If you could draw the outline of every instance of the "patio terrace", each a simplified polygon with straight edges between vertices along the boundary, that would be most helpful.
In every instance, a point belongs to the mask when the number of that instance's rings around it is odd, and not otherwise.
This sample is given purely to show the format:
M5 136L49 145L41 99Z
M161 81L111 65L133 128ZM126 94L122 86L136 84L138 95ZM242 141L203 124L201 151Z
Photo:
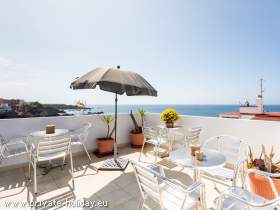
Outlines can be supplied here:
M65 166L62 171L60 167L52 170L49 174L45 175L39 170L38 177L38 193L36 197L33 188L33 182L27 179L27 175L28 167L22 167L0 172L0 209L16 209L2 206L11 202L16 202L20 205L32 204L32 202L36 202L40 205L44 202L53 203L62 206L40 206L31 208L29 207L22 207L17 209L35 209L41 210L56 209L103 209L126 210L136 210L140 197L140 192L134 174L132 166L130 164L124 172L118 171L96 171L95 168L101 165L106 158L98 158L93 155L93 162L89 163L88 158L83 154L74 156L74 162L75 190L72 189L72 185L69 164ZM192 171L188 169L184 169L171 163L167 158L159 159L159 164L163 166L167 176L178 179L185 184L190 184L192 181ZM109 206L92 208L88 207L72 207L66 206L66 202L97 201L107 201ZM218 196L218 192L214 190L214 186L212 182L202 179L206 182L207 200L207 206L212 208L214 198ZM134 160L138 160L139 154L139 149L133 149L129 147L124 147L119 150L120 156ZM154 159L151 146L145 149L145 156L143 156L142 161L152 163ZM156 203L150 201L149 203L152 209L159 209ZM222 186L220 189L224 189Z
M0 173L0 209L15 209L2 206L7 202L12 201L12 202L19 201L26 202L21 204L31 204L35 201L40 202L60 202L62 206L64 201L97 201L99 200L108 201L108 207L101 208L97 207L93 209L115 209L130 210L137 209L140 194L134 174L130 164L124 172L116 171L96 171L94 167L98 167L109 157L103 158L97 158L91 153L93 160L90 165L87 158L78 148L74 148L74 163L75 189L71 189L71 177L69 172L69 164L62 170L59 168L53 169L48 175L41 175L40 170L38 173L38 190L39 194L36 197L33 192L33 183L27 180L27 156L23 156L5 161L1 162ZM183 130L189 128L198 126L202 127L201 140L203 142L210 137L217 135L226 134L240 137L248 142L252 147L255 152L259 151L259 147L264 141L267 146L274 145L279 145L277 141L280 137L279 127L280 122L241 120L227 119L207 117L181 116L179 124L183 126ZM0 120L0 133L8 138L25 135L35 131L44 129L45 125L50 124L54 124L59 128L66 128L71 129L79 127L84 123L89 122L93 124L86 143L89 150L96 149L95 138L104 135L105 128L97 116L71 116L69 117L54 117ZM133 126L128 114L119 114L118 140L120 156L134 160L138 160L140 149L133 149L128 147L129 139L129 132ZM184 169L171 163L167 158L159 159L159 163L164 167L167 176L178 179L187 185L192 182L193 172L189 169ZM213 207L213 201L218 195L212 182L202 179L206 186L207 208ZM18 209L91 209L86 207L77 207L37 206L37 208L24 207ZM157 126L160 122L158 114L147 114L146 119L147 124L153 126ZM148 146L145 150L146 154L142 160L145 162L153 163L154 157L151 152L152 148ZM150 202L151 209L157 209L155 203ZM276 147L274 152L279 153L279 148ZM220 190L226 189L218 185Z

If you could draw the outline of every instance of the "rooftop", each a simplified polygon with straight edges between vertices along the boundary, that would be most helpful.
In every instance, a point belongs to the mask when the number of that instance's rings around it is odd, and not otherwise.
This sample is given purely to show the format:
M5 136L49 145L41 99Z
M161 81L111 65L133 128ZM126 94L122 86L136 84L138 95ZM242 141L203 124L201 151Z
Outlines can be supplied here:
M238 112L225 112L227 113L222 113L219 115L225 118L234 118L236 119L241 118L245 118L254 120L258 120L275 121L280 121L280 112L266 112L262 114L245 114Z
M0 173L0 209L14 209L12 208L4 208L3 205L14 205L6 202L22 202L17 205L25 205L24 209L31 209L27 204L33 204L35 201L40 202L36 209L42 210L55 209L91 209L84 207L68 208L70 207L57 208L57 206L42 206L44 202L61 203L73 201L79 202L86 201L108 201L108 208L94 208L97 209L133 210L137 208L140 197L138 186L131 165L128 166L124 172L118 171L97 171L96 168L100 167L108 157L98 158L90 151L93 161L89 163L89 161L85 154L73 147L74 177L75 189L72 188L71 176L69 172L69 164L62 169L56 168L52 170L46 175L42 175L41 169L39 169L38 176L38 193L36 197L33 190L33 176L30 182L27 178L27 166L28 156L21 157L1 162ZM259 120L235 119L229 119L213 117L209 117L189 116L181 115L178 124L182 130L197 127L202 127L200 139L201 143L214 136L223 134L235 136L245 141L251 146L254 153L259 152L261 144L265 143L268 148L272 145L275 145L275 153L279 153L278 140L280 138L279 127L279 122L272 122ZM96 149L96 144L95 139L103 135L106 129L100 120L98 116L92 115L90 116L69 116L10 119L0 120L0 133L9 139L17 136L30 135L30 133L44 129L46 125L51 124L56 125L57 128L71 129L79 127L88 122L92 123L86 143L89 151ZM133 149L129 146L129 133L133 127L129 114L119 114L118 119L118 130L119 156L134 160L138 160L140 149ZM157 163L164 167L167 176L178 179L188 186L192 181L193 171L189 169L180 167L169 161L168 158L159 158ZM202 178L202 182L206 185L207 208L214 207L214 199L218 196L218 192L214 188L214 183ZM158 114L148 113L145 116L145 120L148 125L153 127L158 126L161 122ZM152 151L153 147L145 147L145 154L141 160L146 164L154 162L154 155ZM220 191L226 189L221 185L217 185ZM151 203L152 209L157 209L154 203Z

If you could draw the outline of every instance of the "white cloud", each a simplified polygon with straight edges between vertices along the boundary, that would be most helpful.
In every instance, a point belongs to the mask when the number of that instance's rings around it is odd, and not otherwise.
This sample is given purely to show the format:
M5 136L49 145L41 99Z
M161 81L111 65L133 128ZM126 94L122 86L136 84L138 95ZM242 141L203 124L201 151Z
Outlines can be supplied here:
M27 68L26 67L26 66L22 64L20 64L11 59L6 58L4 57L0 57L0 71L4 72L8 71L9 72L17 71L21 71Z
M23 82L9 81L0 81L0 87L11 88L16 87L27 86L28 84Z
M12 62L12 61L6 58L0 57L0 66L10 66Z

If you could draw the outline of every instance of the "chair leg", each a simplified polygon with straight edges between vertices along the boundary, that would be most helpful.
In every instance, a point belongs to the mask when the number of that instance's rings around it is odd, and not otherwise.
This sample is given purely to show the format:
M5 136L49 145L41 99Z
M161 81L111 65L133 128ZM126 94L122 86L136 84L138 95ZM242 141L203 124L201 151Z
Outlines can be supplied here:
M71 171L72 180L73 190L75 186L74 185L74 174L73 163L72 152L70 148L69 154L70 152L70 157Z
M138 161L140 162L142 153L143 153L144 148L145 144L145 142L144 142L141 149Z
M30 154L28 168L28 180L32 179L31 178L31 163L32 159L31 158L31 154Z
M155 161L154 161L156 164L158 156L159 152L159 145L156 145L155 148Z
M201 208L202 210L206 210L207 209L206 204L206 196L205 192L205 188L204 184L201 188L200 195L200 200L201 204L200 202Z
M35 160L33 165L34 167L34 193L37 194L37 167L36 162Z
M141 198L139 202L138 209L139 210L143 210L144 204L144 200Z
M83 142L82 145L90 161L92 161L92 160L89 154L85 145L84 144Z
M66 158L66 157L65 155L63 158L63 159L61 167L62 170L65 164Z

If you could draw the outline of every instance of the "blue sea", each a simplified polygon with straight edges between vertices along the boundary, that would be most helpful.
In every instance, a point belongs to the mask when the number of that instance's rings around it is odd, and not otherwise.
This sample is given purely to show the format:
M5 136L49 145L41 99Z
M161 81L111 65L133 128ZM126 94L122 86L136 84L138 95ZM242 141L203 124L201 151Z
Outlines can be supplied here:
M239 111L239 105L118 105L118 112L121 113L129 113L131 109L133 112L137 112L139 109L143 109L147 112L157 113L161 113L164 109L168 108L172 108L176 109L179 113L185 115L204 116L208 116L215 117L219 116L220 113L226 112L230 112ZM96 113L94 112L114 113L114 105L91 105L91 110L87 111L79 112L73 110L73 114L86 114L89 112ZM271 112L280 112L280 105L267 105L266 107L265 105L265 110Z

